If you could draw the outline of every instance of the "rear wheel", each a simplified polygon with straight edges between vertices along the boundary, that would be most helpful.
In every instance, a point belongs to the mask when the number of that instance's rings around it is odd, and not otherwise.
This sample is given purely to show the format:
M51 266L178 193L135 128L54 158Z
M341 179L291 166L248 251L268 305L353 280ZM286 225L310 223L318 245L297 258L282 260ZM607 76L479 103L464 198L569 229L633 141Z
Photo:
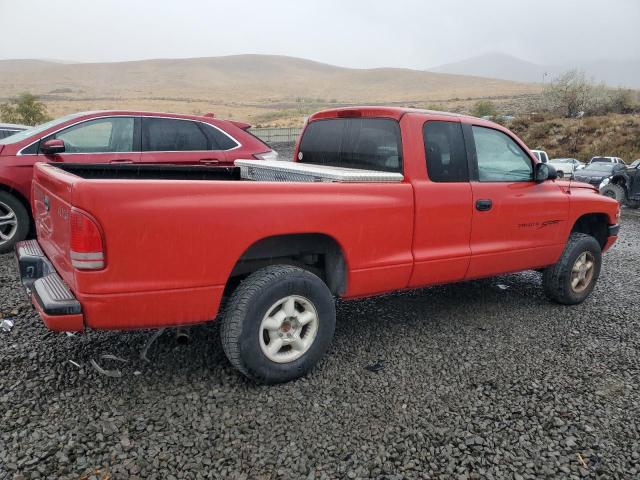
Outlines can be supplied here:
M569 305L578 304L585 300L594 288L600 273L602 258L600 245L594 237L581 233L572 233L558 263L547 268L543 274L543 287L546 295L551 299L559 303Z
M0 191L0 254L10 252L18 241L24 240L28 234L30 222L27 210L21 202L16 197L4 191Z
M224 350L231 364L248 377L262 383L281 383L303 376L320 360L327 350L333 337L335 326L335 304L331 293L325 283L317 276L303 269L286 265L265 267L255 272L240 284L231 297L222 320L221 337Z
M626 195L625 189L621 185L613 184L609 183L600 190L600 193L604 196L614 199L620 204L624 202Z

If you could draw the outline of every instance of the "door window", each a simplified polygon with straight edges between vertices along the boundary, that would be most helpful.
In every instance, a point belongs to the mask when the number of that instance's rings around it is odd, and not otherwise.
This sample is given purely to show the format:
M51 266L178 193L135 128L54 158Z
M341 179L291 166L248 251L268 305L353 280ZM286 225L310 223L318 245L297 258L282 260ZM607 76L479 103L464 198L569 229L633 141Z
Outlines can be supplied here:
M468 182L469 180L467 156L461 124L456 122L438 121L428 121L423 128L423 133L427 166L427 172L430 180L434 182Z
M129 152L134 151L134 117L112 117L92 120L75 125L63 130L48 138L54 138L63 140L65 144L65 153L96 153Z
M512 138L500 131L483 127L473 126L472 128L475 145L478 171L478 180L482 182L504 182L533 181L533 166L529 156L525 152Z
M170 152L177 151L200 151L211 150L211 141L200 127L197 122L186 120L158 118L148 118L143 118L143 151L148 151L161 152L166 151Z

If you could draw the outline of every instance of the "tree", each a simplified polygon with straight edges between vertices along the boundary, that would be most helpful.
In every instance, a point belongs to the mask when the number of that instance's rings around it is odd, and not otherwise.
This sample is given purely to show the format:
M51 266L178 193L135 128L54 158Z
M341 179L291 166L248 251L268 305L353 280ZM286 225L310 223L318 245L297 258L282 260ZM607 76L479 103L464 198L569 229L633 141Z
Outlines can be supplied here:
M33 126L44 122L50 119L48 115L46 106L43 102L39 101L39 97L30 93L26 92L6 103L0 104L0 118L5 122L23 124Z
M626 90L611 90L603 83L596 83L586 78L584 72L573 70L560 75L545 88L542 96L543 108L550 111L568 118L580 116L584 114L591 115L605 114L614 111L623 111L630 108L629 102L633 99Z
M495 106L492 102L487 100L482 100L484 101L479 101L474 105L472 110L472 114L477 117L495 116L497 114L497 110Z

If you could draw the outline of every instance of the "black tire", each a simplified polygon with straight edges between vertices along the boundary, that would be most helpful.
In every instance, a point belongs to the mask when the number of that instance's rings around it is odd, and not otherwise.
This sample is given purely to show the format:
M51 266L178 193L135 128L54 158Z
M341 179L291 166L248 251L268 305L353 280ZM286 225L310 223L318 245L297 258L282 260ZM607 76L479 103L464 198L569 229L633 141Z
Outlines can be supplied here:
M593 290L597 282L601 268L602 256L600 244L594 237L581 233L572 233L560 259L556 264L546 268L543 274L543 285L544 291L548 298L560 304L569 305L579 304L585 300ZM572 285L572 270L578 258L585 253L589 254L594 264L592 275L588 284L580 291L576 291Z
M332 295L325 283L316 275L297 267L286 265L275 265L258 270L245 279L231 296L221 321L221 338L224 351L231 364L247 377L258 382L269 384L286 382L301 377L311 370L327 351L333 338L335 327L335 303ZM303 297L311 303L317 313L317 332L308 349L301 357L286 363L278 363L268 358L261 345L261 336L265 334L261 327L263 319L271 307L279 301L292 295Z
M614 199L620 204L624 203L626 196L626 192L624 188L620 185L614 184L609 183L600 190L600 193L604 196Z
M17 242L24 240L28 235L30 227L30 218L27 210L20 200L6 191L0 191L0 217L12 214L17 222L16 226L8 225L0 226L0 232L6 235L11 234L9 239L0 238L0 254L11 252Z

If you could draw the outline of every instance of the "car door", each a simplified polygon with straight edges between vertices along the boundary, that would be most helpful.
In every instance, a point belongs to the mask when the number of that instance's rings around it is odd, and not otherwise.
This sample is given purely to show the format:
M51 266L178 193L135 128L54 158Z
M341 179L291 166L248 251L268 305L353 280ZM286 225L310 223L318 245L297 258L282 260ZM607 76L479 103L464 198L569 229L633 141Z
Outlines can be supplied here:
M59 154L45 155L48 161L57 162L80 163L134 163L138 161L140 156L139 125L139 119L133 116L112 116L91 119L72 125L42 139L40 143L53 138L63 140L65 144L65 151Z
M416 287L437 283L451 282L464 279L468 268L471 254L470 245L472 214L472 194L469 179L468 161L464 138L460 122L448 116L447 120L429 120L422 125L422 131L412 132L411 137L423 140L421 145L415 144L411 150L419 152L411 164L421 167L412 176L412 185L414 189L415 216L413 249L414 265L409 287Z
M472 157L472 177L473 215L470 240L471 258L467 278L474 278L541 267L555 262L561 253L565 240L562 233L567 231L569 200L568 194L554 181L534 182L533 177L535 163L522 144L506 132L485 126L465 125L465 136L471 139Z
M185 119L158 117L142 117L142 146L141 163L148 163L192 164L213 165L223 165L227 163L225 152L219 148L217 143L208 128L213 128L201 122Z

